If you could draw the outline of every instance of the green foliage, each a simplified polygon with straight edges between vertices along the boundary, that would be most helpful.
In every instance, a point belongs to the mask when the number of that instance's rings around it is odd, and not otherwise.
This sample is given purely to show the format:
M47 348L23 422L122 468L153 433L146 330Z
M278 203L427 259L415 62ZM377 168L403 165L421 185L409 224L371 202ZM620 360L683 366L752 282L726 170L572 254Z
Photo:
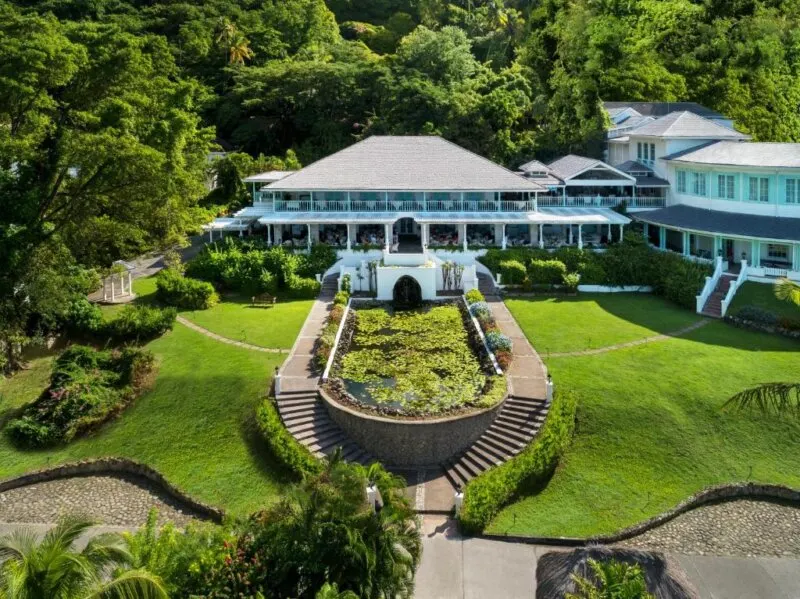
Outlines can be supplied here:
M580 275L576 273L563 274L562 281L564 287L568 292L573 293L577 292L581 279Z
M503 284L514 285L522 284L525 280L526 276L526 269L524 264L516 260L505 260L499 264L500 272Z
M124 306L111 320L105 322L101 334L109 337L118 342L141 342L153 339L162 335L173 328L177 315L175 308L160 308L143 305L129 305Z
M350 294L352 289L351 276L349 273L343 275L341 283L341 290L349 294Z
M766 383L742 391L734 395L724 404L723 409L757 412L763 414L773 414L796 417L800 415L800 383L774 382L776 383Z
M506 352L512 352L512 343L509 337L497 331L489 331L486 335L486 341L490 349L493 352L501 351Z
M61 354L54 364L49 386L35 402L24 410L21 417L10 422L6 430L15 443L25 446L38 447L69 442L119 414L147 386L155 367L155 359L152 353L138 348L127 348L119 352L101 352L85 346L72 346Z
M157 290L156 296L162 303L184 309L193 310L204 310L212 307L218 303L219 297L210 283L186 277L179 271L172 269L164 269L158 275L156 280Z
M108 533L93 536L81 551L76 548L79 538L89 534L94 522L83 517L62 517L57 524L41 537L32 530L21 529L0 538L0 555L4 556L0 568L0 593L4 597L62 597L66 598L103 597L136 597L140 599L167 599L167 594L159 578L144 569L129 569L130 556L120 535ZM109 570L117 568L115 575L109 576Z
M531 444L515 457L501 465L491 469L471 480L464 490L464 501L460 516L460 524L465 531L473 534L481 532L499 512L505 506L518 495L534 489L546 480L554 470L561 456L570 442L574 429L578 401L576 395L570 392L558 392L553 400L544 425Z
M329 245L325 244L316 244L311 247L310 252L306 255L300 254L300 262L297 268L297 274L302 277L313 278L317 275L323 275L332 266L337 262L337 254L336 249Z
M336 586L342 598L348 590L359 597L392 597L407 598L413 596L415 571L421 556L421 542L417 519L410 500L406 495L404 479L388 473L378 463L366 468L357 464L346 464L337 455L323 465L323 470L304 480L295 491L284 496L280 502L253 516L235 542L226 547L226 557L207 573L207 594L211 596L234 596L296 597L309 596L329 583ZM365 501L365 487L372 482L377 486L384 505L376 513Z
M350 298L349 292L343 290L336 293L334 297L333 303L334 305L343 306L347 304Z
M256 421L258 428L272 455L291 472L300 477L306 477L318 474L322 469L322 462L313 456L306 447L299 443L286 429L272 400L266 398L256 410Z
M465 298L468 304L470 305L474 304L478 302L485 302L485 298L481 292L476 288L471 289L465 293Z
M615 560L600 561L590 558L587 562L591 572L590 577L584 577L572 574L572 578L578 588L576 594L567 593L564 599L655 599L654 595L648 593L644 573L640 565L635 563L628 563Z
M335 338L344 314L343 304L338 304L334 301L334 305L329 314L324 328L316 344L314 357L315 363L320 371L324 370L327 365L330 356L335 342Z
M66 319L67 328L72 332L81 332L96 333L102 330L103 324L103 315L101 309L95 304L88 301L84 296L73 301L70 306Z
M314 279L301 277L292 274L287 277L287 283L286 288L290 297L298 299L314 299L319 293L322 285Z
M528 279L531 284L537 285L557 285L562 283L567 273L567 269L565 264L559 260L531 260L528 267Z

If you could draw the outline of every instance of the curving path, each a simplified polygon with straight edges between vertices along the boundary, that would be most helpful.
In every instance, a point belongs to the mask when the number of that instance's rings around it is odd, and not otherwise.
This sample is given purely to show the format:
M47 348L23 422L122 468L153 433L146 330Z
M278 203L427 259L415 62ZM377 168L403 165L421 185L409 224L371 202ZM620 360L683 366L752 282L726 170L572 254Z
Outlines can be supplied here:
M640 339L628 342L598 348L568 352L553 352L547 354L547 358L575 357L600 354L665 340L681 336L703 327L712 322L710 319L702 319L690 325L679 330Z
M86 475L66 478L37 483L0 492L0 522L9 523L54 524L62 514L83 514L95 519L101 524L108 526L138 527L144 524L151 509L156 508L159 512L159 521L163 523L170 521L183 528L192 520L204 518L179 503L144 478L126 475Z
M176 319L178 322L191 329L210 338L223 343L255 351L263 352L267 353L286 354L290 353L290 350L277 348L267 348L231 339L217 334L194 323L179 315Z

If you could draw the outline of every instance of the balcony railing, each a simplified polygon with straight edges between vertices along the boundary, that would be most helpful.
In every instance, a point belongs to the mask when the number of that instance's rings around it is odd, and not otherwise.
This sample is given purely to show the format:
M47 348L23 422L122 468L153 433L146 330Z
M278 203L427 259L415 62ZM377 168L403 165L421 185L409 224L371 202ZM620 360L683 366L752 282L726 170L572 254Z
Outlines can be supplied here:
M396 201L392 200L337 200L333 201L325 200L273 200L266 197L255 199L254 205L267 211L282 212L533 212L536 208L536 202L532 200L473 201L467 200L427 200L423 201L413 200Z
M586 196L567 196L565 197L540 197L538 201L539 207L597 207L612 208L617 206L624 202L628 208L663 208L666 204L666 198L658 197L624 197L614 196L608 197Z

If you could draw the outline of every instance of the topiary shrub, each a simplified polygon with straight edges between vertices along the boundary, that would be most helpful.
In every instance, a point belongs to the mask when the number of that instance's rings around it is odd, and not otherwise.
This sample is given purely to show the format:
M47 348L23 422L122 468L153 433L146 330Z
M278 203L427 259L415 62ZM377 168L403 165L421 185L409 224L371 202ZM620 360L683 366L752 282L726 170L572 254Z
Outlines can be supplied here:
M506 260L499 263L500 273L502 277L502 283L508 285L518 285L524 283L526 276L526 270L525 266L522 262L515 260Z
M529 264L527 273L528 279L532 285L557 285L562 283L564 277L567 273L566 265L562 262L558 260L532 260Z
M485 298L483 294L476 288L470 290L465 293L465 299L469 305L474 304L478 302L485 302Z
M352 292L351 285L352 285L351 280L351 275L348 273L343 275L341 283L341 290L349 294Z
M498 331L491 331L486 334L487 345L493 353L500 351L508 352L512 352L512 343L510 338Z
M313 456L309 450L295 439L284 426L276 407L270 399L266 399L256 410L256 422L262 437L273 456L289 470L301 478L315 475L322 471L322 462Z
M287 279L287 291L290 296L297 299L315 299L319 293L321 286L315 279L304 278L294 275L290 275Z
M218 303L219 297L211 284L207 282L186 277L179 271L172 269L164 269L157 275L156 280L157 291L156 296L162 303L184 309L191 310L204 310L212 307Z
M556 467L559 460L568 446L574 431L578 400L576 395L570 392L558 392L554 398L544 425L532 442L516 456L503 464L487 471L468 482L464 490L464 499L459 520L461 528L470 535L482 532L500 511L505 506L517 496L530 491L547 480Z
M158 337L173 328L177 315L175 308L167 308L163 309L141 305L126 305L115 318L105 323L103 333L119 342L136 341L144 341Z
M564 289L569 293L577 293L581 278L578 273L570 273L563 275L562 280Z
M343 306L347 304L349 300L350 296L348 292L344 290L337 292L334 298L333 302L335 306Z
M21 417L10 422L6 432L16 444L27 447L39 447L69 442L117 415L150 384L155 368L155 358L151 352L138 348L127 348L121 351L100 351L84 346L72 346L63 352L54 363L49 386L36 401L25 409Z

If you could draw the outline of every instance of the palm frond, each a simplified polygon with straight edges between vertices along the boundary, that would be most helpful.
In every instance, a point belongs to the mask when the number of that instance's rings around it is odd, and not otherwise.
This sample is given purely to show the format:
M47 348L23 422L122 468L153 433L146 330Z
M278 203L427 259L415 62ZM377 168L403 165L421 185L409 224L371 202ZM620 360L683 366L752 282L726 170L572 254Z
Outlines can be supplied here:
M97 568L102 568L108 565L123 564L128 564L132 562L132 557L125 540L121 535L114 533L105 533L92 538L87 544L86 548L82 551L81 555Z
M800 415L800 382L789 383L783 382L764 383L764 384L741 391L727 400L723 406L724 410L749 411L754 411L766 414L774 413L780 415L787 414Z
M42 545L49 546L59 546L65 549L69 549L76 540L95 524L93 520L85 516L79 515L63 516L55 527L51 528L45 535L42 541Z
M160 578L144 570L127 570L112 580L94 588L89 593L84 595L82 599L166 599L168 596Z
M796 305L800 306L800 284L794 282L786 278L784 278L779 280L775 283L774 290L775 295L778 299L796 304Z
M23 559L33 551L37 543L37 536L33 531L26 529L20 529L0 538L0 564L10 559L15 560Z

